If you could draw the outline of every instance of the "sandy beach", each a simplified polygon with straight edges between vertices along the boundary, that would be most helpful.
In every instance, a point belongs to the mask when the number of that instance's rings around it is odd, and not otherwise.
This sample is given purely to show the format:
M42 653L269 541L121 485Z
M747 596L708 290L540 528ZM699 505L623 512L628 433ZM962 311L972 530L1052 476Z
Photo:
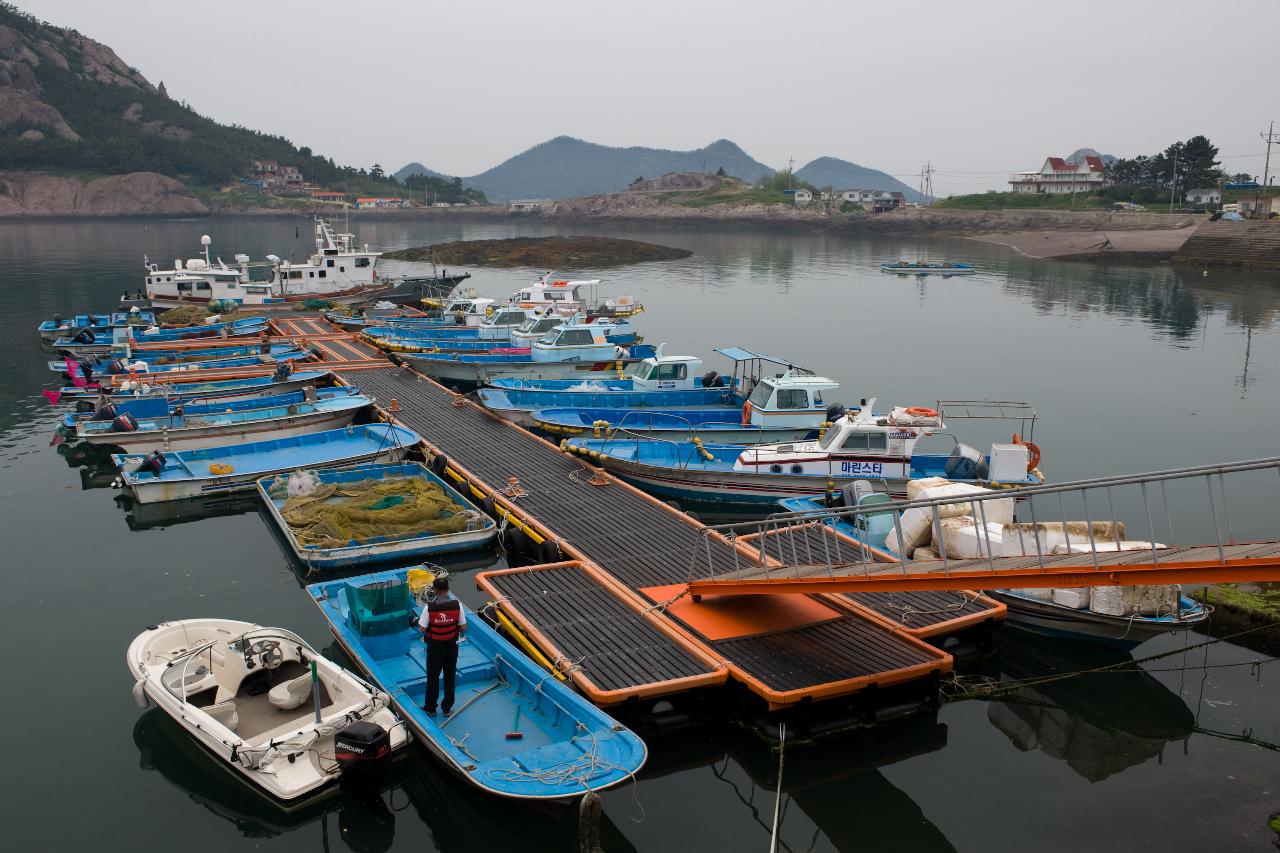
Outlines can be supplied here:
M1036 258L1064 258L1074 256L1086 256L1095 257L1113 253L1126 256L1139 255L1172 256L1196 230L1197 225L1174 229L1146 230L1033 231L972 235L968 239L1005 245L1026 256Z

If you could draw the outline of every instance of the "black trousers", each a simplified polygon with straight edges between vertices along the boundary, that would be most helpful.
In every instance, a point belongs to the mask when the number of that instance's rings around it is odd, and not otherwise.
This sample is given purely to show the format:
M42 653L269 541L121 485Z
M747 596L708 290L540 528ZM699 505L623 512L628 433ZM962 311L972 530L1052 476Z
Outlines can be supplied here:
M427 670L427 685L424 706L427 711L435 711L439 693L440 677L443 671L444 695L441 708L445 714L451 713L455 698L455 681L458 656L458 645L456 641L444 642L426 641Z

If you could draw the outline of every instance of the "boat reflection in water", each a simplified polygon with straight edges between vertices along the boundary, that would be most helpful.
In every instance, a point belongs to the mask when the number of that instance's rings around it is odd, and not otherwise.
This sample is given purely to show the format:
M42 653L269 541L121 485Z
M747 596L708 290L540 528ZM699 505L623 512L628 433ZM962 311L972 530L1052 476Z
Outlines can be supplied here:
M954 851L954 846L908 793L894 785L881 769L946 747L949 729L932 714L921 714L881 723L872 728L825 738L814 746L788 742L785 752L778 849L795 851L817 849L884 851ZM767 849L771 832L778 777L778 753L752 737L740 733L702 729L675 736L647 739L651 753L641 780L684 775L688 779L672 781L720 821L727 835L718 841L717 849ZM660 832L650 840L670 839ZM818 837L826 838L826 845L815 845Z
M117 468L111 460L110 455L105 449L82 443L71 444L64 443L56 445L56 453L64 459L69 468L77 469L80 476L82 490L109 488L118 474Z
M330 785L297 802L284 806L237 776L233 770L212 758L166 714L154 708L139 716L133 732L141 769L158 773L211 814L232 824L245 838L272 838L319 823L322 849L378 853L392 848L398 830L402 846L438 851L521 850L540 849L577 850L578 828L575 814L562 810L552 813L531 806L497 800L438 772L433 758L416 743L368 780L345 777L339 785ZM607 850L623 852L630 848L606 815L599 826Z
M126 512L125 519L128 526L132 531L161 530L174 525L219 517L237 515L259 511L260 506L256 493L233 493L192 498L176 501L140 504L126 494L120 494L115 497L115 503Z
M1038 750L1065 763L1089 782L1097 782L1161 755L1167 743L1186 740L1192 734L1195 723L1193 714L1182 699L1149 674L1139 670L1074 676L1022 688L988 703L988 720L1022 751ZM1120 664L1133 659L1128 653L1084 644L1069 644L1014 632L1002 632L999 638L999 664L1004 680L1036 679Z

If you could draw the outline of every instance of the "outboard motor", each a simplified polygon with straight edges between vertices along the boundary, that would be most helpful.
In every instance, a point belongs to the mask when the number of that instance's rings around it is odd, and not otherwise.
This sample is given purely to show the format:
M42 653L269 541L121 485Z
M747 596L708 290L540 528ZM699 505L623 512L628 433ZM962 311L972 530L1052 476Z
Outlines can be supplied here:
M143 470L148 471L157 476L163 471L166 463L166 458L162 452L156 450L147 453L143 458L137 470Z
M135 417L127 412L113 418L111 428L112 432L120 433L136 431L138 428L138 423Z
M86 400L78 400L75 405L75 410L77 413L84 414L90 413L95 411L95 405L92 401Z
M835 403L828 406L825 413L825 419L832 424L848 413L846 408L843 404Z
M94 342L95 338L94 333L88 328L82 330L73 337L72 342L78 344L89 344Z
M358 720L351 723L335 735L335 759L345 773L354 771L359 772L377 768L390 753L390 734L378 724L363 720Z
M117 415L116 407L110 402L105 402L94 414L92 421L111 421L115 419Z
M705 388L710 388L717 387L717 383L719 376L716 371L712 370L705 374L702 378L702 386Z
M957 444L948 457L944 469L945 478L956 480L982 480L988 478L988 465L980 451L970 446L962 444Z
M121 358L117 358L110 362L108 369L108 373L114 375L123 375L128 373L129 366L126 360Z

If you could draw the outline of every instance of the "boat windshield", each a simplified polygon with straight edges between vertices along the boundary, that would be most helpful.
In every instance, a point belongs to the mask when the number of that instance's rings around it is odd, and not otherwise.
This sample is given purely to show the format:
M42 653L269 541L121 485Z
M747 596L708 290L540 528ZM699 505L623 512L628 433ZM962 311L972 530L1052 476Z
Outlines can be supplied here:
M842 434L842 430L832 427L827 429L819 440L819 446L824 450L830 450L832 449L838 435Z
M767 380L762 380L757 385L750 396L749 401L753 408L764 408L768 403L774 391L774 385Z

